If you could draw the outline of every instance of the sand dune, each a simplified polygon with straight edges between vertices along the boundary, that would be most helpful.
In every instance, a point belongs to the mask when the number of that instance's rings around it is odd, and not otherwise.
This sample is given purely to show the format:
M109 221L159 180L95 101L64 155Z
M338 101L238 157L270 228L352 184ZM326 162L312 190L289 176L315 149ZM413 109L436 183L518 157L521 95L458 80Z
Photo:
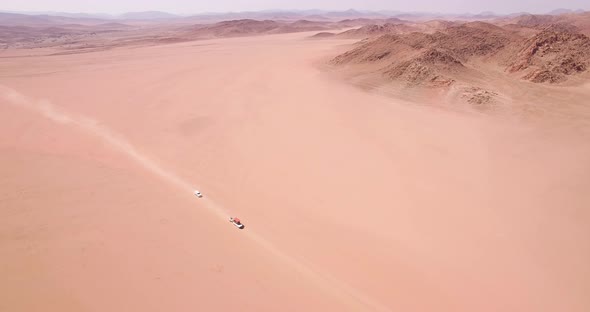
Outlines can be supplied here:
M481 59L498 56L493 49L519 33L501 30L501 36L447 50L467 33L498 32L495 27L477 23L452 28L453 34L394 36L377 47L391 49L390 55L368 59L363 51L354 54L355 65L380 68L392 55L401 53L446 74L456 69L458 82L488 78L489 86L469 91L484 98L488 89L504 97L505 115L485 114L469 105L466 112L440 109L457 97L458 83L439 93L440 88L396 93L381 81L364 90L346 83L340 73L324 71L324 63L340 54L376 42L332 38L307 40L318 31L161 44L153 40L130 46L121 44L107 50L62 55L63 46L3 50L0 60L0 216L0 291L8 299L0 301L0 310L15 311L371 311L588 311L590 284L589 206L590 164L588 92L583 73L562 84L536 84L487 67ZM164 26L145 30L140 34L159 33L172 39L180 33ZM239 216L247 227L240 231L226 221L229 216ZM118 33L100 37L105 42L128 38ZM200 189L206 197L197 200L191 188ZM419 50L416 44L437 43Z

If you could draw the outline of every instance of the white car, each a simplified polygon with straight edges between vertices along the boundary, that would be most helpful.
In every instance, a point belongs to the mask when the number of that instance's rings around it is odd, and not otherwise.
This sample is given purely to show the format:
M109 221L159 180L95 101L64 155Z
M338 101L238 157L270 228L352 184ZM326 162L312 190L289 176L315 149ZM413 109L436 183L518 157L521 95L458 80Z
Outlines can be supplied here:
M197 190L194 191L195 197L196 195L199 199L200 198L204 196Z

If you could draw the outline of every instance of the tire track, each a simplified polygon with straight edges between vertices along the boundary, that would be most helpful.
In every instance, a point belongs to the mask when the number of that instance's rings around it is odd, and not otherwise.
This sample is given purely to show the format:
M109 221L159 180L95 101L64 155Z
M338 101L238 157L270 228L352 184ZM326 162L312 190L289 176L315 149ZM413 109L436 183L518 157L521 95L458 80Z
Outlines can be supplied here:
M0 99L4 102L40 115L58 124L76 127L90 135L98 138L119 152L124 154L139 165L156 176L187 194L192 194L194 188L191 183L168 171L155 162L144 155L122 137L101 125L96 120L77 114L68 113L55 106L49 101L31 99L10 88L0 85ZM307 277L327 293L341 300L340 302L349 302L348 305L355 306L354 311L391 311L389 308L346 284L316 270L312 269L312 266L283 252L269 241L249 228L241 233L279 259ZM202 198L202 202L204 207L224 220L231 216L229 212L209 198Z

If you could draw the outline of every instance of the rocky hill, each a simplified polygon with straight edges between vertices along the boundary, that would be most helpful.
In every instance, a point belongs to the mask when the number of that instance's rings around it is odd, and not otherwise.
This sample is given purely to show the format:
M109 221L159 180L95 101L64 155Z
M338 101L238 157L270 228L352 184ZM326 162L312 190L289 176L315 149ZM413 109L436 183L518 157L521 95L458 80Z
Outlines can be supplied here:
M448 86L452 84L455 80L447 75L452 73L456 73L465 68L464 65L447 51L431 48L410 59L397 64L395 63L384 69L384 74L391 79L401 80L410 85Z
M555 83L564 81L568 76L581 73L587 70L590 63L590 38L583 34L571 31L572 30L558 25L553 25L545 29L533 37L527 40L522 44L522 48L516 56L514 61L507 69L511 73L520 72L526 73L522 78L535 82L546 82Z
M570 24L552 24L539 31L533 30L528 37L522 35L527 33L514 28L515 23L504 27L484 22L470 22L456 26L452 26L432 34L416 32L401 34L396 34L393 26L385 25L359 28L366 34L372 31L376 33L383 32L388 33L377 37L366 39L350 50L332 59L330 63L334 65L357 64L372 64L372 70L380 73L389 80L401 80L412 86L421 85L451 85L457 75L469 68L473 62L481 62L495 66L500 70L505 69L509 73L522 73L517 77L537 83L557 83L565 81L569 76L585 72L590 65L590 38L579 32L577 27ZM560 16L543 16L522 20L529 25L535 25Z
M363 26L357 29L352 29L338 34L338 37L343 38L361 38L372 37L385 34L397 34L408 33L419 29L407 24L397 24L387 23L380 25L369 25Z
M480 59L489 58L498 54L518 42L519 37L514 33L492 24L481 22L472 22L456 26L452 26L432 34L416 32L405 34L386 34L373 39L369 39L358 46L334 58L331 63L335 65L352 64L374 64L380 67L379 72L389 79L402 80L409 85L426 85L447 86L456 81L453 77L466 69L465 63L475 58Z
M261 33L270 31L281 26L281 24L275 21L269 20L265 20L261 21L249 19L243 19L241 20L235 20L219 22L199 29L199 31L220 37L237 36L255 33Z

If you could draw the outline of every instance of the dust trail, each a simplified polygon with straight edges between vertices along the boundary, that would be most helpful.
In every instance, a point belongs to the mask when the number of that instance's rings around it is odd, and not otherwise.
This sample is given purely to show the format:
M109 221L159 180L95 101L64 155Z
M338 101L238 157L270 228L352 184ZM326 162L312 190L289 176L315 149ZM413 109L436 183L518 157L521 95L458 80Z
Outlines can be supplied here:
M18 107L26 109L39 114L58 124L72 125L102 140L113 148L122 153L150 172L189 194L193 191L191 184L161 167L157 163L145 156L123 138L101 125L97 121L84 116L67 113L52 105L48 100L32 100L12 89L0 85L0 99ZM326 292L344 301L352 299L358 307L355 311L390 311L390 309L342 282L311 268L313 267L283 252L263 237L250 229L242 233L269 252L313 281ZM209 198L202 198L203 206L225 220L230 214L222 207Z
M28 98L14 90L0 85L0 98L13 105L38 113L51 120L59 124L73 125L90 134L97 137L116 150L126 155L142 167L171 184L184 190L188 194L192 193L193 187L186 181L166 170L140 152L132 145L123 138L114 133L94 120L81 115L76 115L65 112L56 107L46 100L33 100ZM220 216L226 217L229 213L218 207L211 210Z

